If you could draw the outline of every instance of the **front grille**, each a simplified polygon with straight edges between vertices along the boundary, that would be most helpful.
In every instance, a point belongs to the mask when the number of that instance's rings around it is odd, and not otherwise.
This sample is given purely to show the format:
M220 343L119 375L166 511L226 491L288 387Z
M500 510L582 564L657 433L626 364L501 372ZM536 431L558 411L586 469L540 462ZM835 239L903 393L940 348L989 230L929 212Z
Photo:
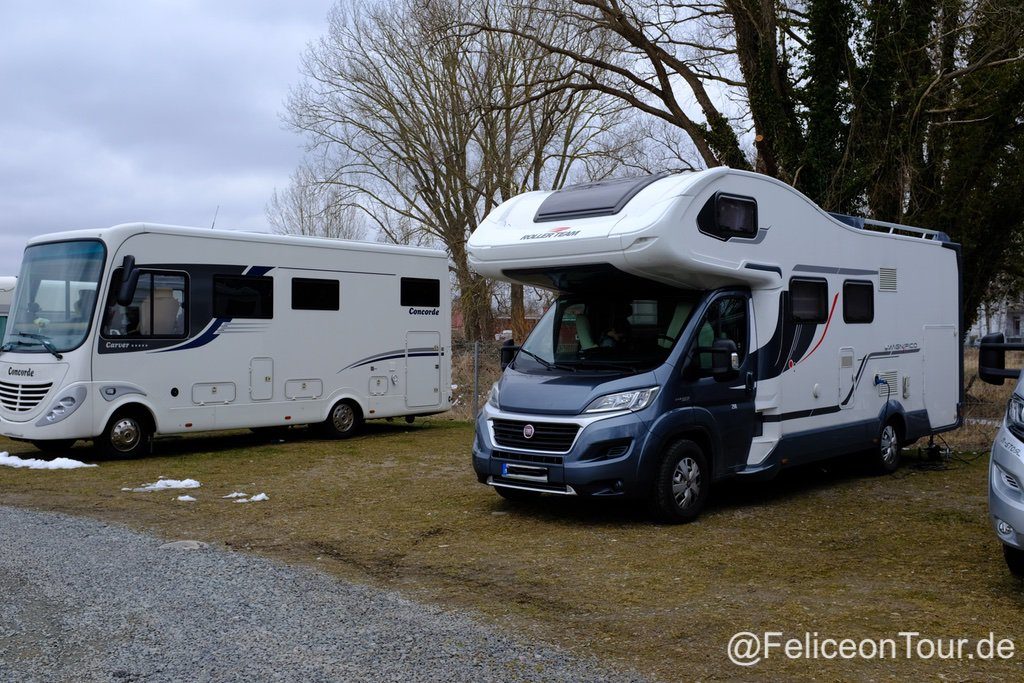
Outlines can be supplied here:
M539 451L556 452L566 452L572 446L580 426L574 424L534 422L494 419L492 423L496 443L501 446ZM533 435L528 439L524 434L524 429L530 424L533 428Z
M0 403L7 410L13 412L26 412L35 408L46 395L53 383L29 384L19 384L0 381Z
M541 464L556 465L563 465L563 458L560 456L553 456L525 453L513 453L504 451L494 450L492 457L497 459Z

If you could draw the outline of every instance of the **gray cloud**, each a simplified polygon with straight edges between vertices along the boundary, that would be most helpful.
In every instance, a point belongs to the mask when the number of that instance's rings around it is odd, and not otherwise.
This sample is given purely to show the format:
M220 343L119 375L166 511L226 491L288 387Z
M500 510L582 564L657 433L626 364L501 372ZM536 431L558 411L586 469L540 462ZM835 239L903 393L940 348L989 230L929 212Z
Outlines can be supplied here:
M209 225L219 204L218 228L268 229L262 209L274 188L285 186L302 156L302 138L282 126L280 118L289 89L299 81L299 62L306 45L323 34L332 0L284 3L267 0L221 0L217 2L55 2L9 3L0 26L0 88L5 106L0 107L0 274L16 273L26 238L59 230L99 227L138 220L189 225Z

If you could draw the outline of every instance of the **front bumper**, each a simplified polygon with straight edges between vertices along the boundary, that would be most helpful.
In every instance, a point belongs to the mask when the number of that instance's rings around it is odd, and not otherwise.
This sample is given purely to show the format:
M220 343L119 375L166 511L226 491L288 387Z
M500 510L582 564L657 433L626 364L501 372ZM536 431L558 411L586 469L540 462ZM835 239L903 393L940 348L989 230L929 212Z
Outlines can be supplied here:
M638 481L638 463L649 434L648 425L635 413L626 411L604 415L551 416L503 412L487 404L478 417L473 448L473 465L479 481L489 485L565 495L596 496L637 496L643 494L642 483ZM491 421L496 419L536 424L574 424L580 428L570 448L560 451L527 449L496 442Z
M989 467L989 510L992 523L998 537L1004 544L1020 549L1024 549L1024 443L1008 430L1004 422L993 443ZM1004 534L999 532L999 520L1009 524L1013 529Z

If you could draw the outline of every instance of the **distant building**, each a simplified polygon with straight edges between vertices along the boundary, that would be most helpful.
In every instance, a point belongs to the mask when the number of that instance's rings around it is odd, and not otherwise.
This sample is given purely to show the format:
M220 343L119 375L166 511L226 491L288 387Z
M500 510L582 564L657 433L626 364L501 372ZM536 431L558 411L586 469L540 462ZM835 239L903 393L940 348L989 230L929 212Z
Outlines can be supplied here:
M975 323L969 330L965 340L968 345L977 345L982 337L988 334L1002 332L1008 342L1018 343L1024 341L1024 300L1020 299L985 304L979 307L978 313Z

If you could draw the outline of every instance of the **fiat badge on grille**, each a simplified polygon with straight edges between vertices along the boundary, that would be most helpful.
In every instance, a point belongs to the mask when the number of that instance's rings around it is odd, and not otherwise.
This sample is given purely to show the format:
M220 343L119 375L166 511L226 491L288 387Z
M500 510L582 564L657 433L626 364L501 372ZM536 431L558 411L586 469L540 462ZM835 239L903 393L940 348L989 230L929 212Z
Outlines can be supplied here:
M535 429L533 425L527 423L523 428L523 438L529 439L533 437L535 433Z

